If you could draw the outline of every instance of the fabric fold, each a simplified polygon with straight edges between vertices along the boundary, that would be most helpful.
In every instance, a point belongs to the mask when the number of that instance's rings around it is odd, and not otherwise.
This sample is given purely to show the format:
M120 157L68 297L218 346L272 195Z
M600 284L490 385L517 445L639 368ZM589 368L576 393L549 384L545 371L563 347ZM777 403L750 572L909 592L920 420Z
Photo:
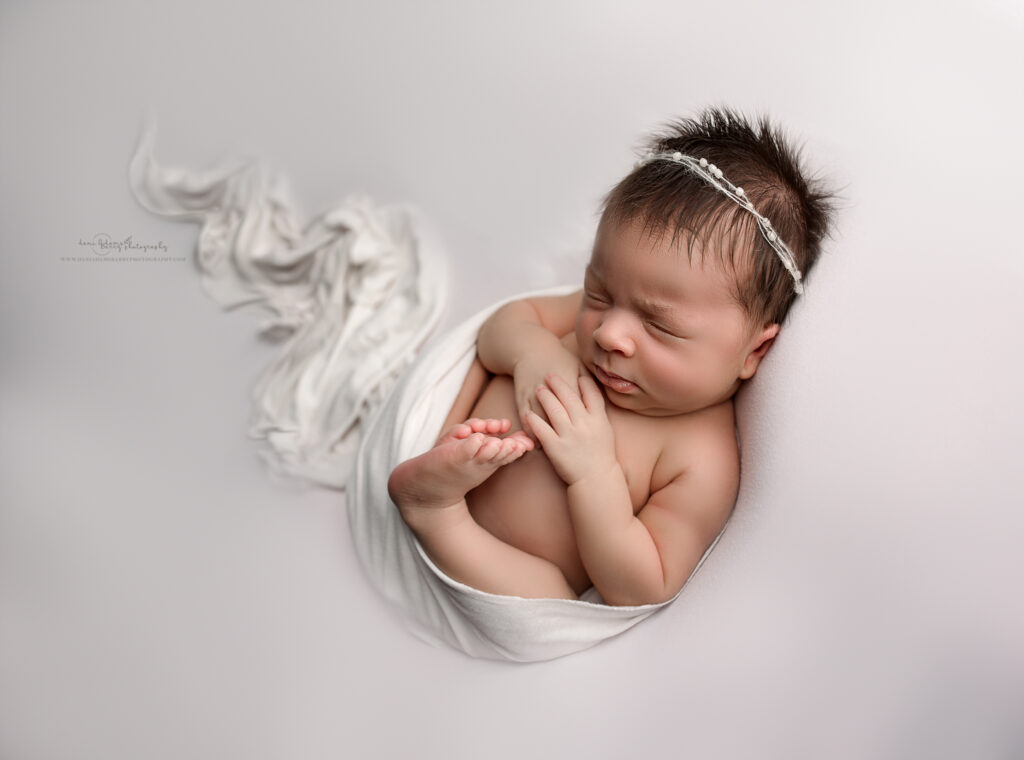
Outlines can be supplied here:
M269 444L261 453L274 474L286 474L336 488L345 487L361 431L440 320L447 298L448 276L445 258L418 211L408 206L379 207L363 196L355 195L338 202L303 225L283 179L273 178L261 162L236 160L210 171L161 166L152 155L156 128L150 123L144 130L129 167L129 184L140 205L157 215L201 225L195 259L205 291L225 308L254 307L265 316L259 330L267 339L281 343L276 356L258 378L253 389L249 436Z

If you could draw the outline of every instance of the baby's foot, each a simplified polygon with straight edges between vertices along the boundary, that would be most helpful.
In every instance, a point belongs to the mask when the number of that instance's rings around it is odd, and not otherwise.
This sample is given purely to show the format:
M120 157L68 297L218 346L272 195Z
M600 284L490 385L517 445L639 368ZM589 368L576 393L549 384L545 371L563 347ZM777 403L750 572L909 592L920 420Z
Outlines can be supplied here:
M392 500L401 508L432 507L445 507L459 503L469 491L482 483L498 468L513 462L535 446L522 430L504 438L498 437L510 430L511 422L507 419L473 419L454 426L441 437L433 448L421 455L402 463L392 472L388 485Z

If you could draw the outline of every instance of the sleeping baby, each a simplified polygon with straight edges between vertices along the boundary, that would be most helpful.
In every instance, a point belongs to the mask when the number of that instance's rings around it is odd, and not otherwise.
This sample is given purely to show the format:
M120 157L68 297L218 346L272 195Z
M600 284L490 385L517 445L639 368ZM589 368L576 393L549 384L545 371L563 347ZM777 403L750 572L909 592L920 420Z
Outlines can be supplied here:
M582 289L568 295L516 300L497 310L479 329L476 357L434 448L395 467L387 484L391 498L433 562L451 578L487 592L530 598L577 598L591 586L608 605L656 604L675 597L728 519L738 494L740 469L733 396L765 358L820 251L832 212L831 195L802 169L798 154L765 118L753 123L728 109L709 109L697 118L677 121L651 140L649 151L605 199Z

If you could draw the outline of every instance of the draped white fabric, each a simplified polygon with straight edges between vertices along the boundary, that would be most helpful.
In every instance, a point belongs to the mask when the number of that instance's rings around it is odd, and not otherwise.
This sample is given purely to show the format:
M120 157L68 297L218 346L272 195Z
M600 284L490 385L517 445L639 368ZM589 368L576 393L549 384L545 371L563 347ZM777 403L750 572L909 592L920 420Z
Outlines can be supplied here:
M437 245L422 241L426 225L416 221L416 210L405 207L379 207L363 196L348 197L303 224L280 178L271 179L263 163L238 161L216 169L203 171L161 166L153 157L154 127L151 123L144 131L129 169L130 186L141 204L156 214L201 224L195 259L207 294L227 308L253 304L267 314L260 330L270 338L284 338L280 351L258 379L254 388L250 435L270 444L264 453L271 468L333 487L344 488L361 429L440 320L447 294L446 262Z

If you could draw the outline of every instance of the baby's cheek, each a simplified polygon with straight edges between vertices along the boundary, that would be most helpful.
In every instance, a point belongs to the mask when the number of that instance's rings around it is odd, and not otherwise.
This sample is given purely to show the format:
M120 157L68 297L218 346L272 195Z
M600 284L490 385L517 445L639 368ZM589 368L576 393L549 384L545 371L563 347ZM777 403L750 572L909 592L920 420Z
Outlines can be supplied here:
M592 335L596 329L598 324L598 316L596 311L584 308L578 313L575 325L575 330L578 339L582 340L587 336Z

